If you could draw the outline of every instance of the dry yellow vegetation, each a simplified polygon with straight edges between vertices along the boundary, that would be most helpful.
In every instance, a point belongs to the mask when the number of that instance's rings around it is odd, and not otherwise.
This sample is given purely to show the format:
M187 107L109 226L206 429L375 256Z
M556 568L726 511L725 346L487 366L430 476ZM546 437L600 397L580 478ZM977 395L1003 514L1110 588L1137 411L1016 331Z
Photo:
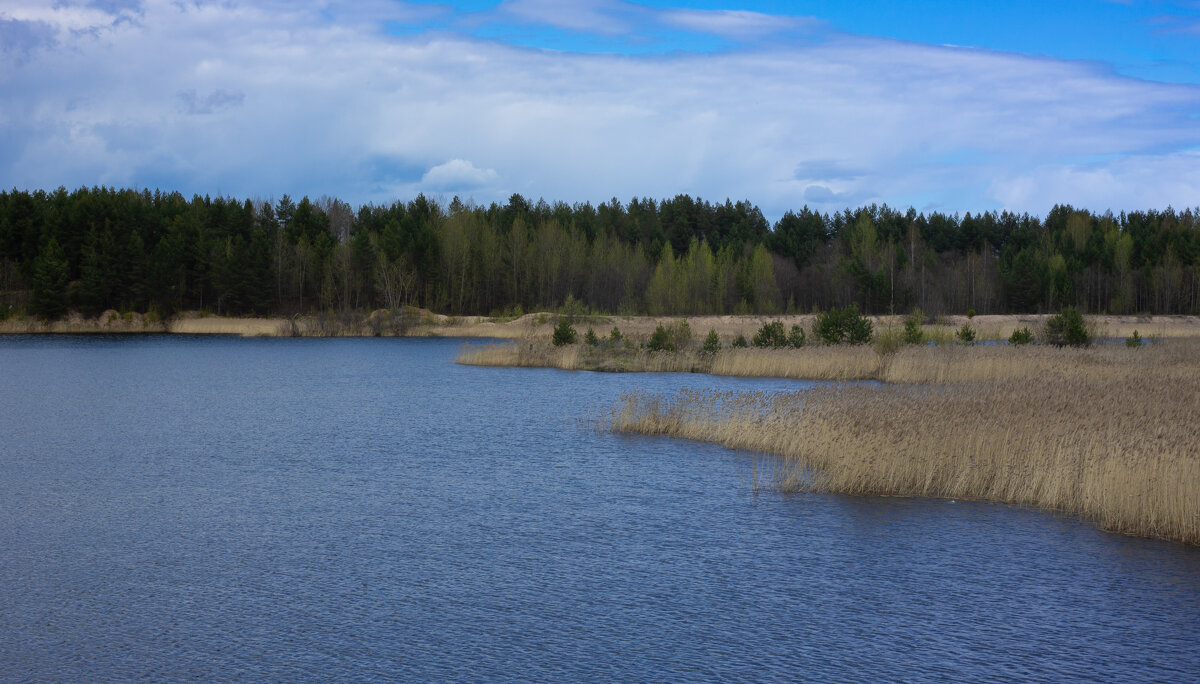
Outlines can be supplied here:
M1115 346L1082 350L1034 348L971 348L906 350L891 361L885 376L912 384L872 386L839 384L784 394L685 391L672 398L631 395L614 412L613 430L680 437L783 456L786 465L775 485L784 490L811 490L858 494L978 499L1033 506L1083 517L1108 530L1198 544L1200 539L1200 340L1169 340L1138 350Z

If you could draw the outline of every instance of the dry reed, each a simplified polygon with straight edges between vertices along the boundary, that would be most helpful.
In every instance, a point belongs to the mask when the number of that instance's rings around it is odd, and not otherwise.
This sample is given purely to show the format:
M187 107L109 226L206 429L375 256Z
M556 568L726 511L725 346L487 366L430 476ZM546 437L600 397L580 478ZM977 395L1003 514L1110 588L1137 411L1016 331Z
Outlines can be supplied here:
M613 428L618 431L676 436L780 455L790 464L776 485L785 490L811 490L858 494L966 498L1029 505L1080 516L1112 531L1200 544L1200 343L1189 339L1122 354L1125 350L1020 350L1020 354L977 349L915 353L910 365L892 363L887 372L926 377L933 368L943 385L907 386L826 386L792 394L683 392L671 399L631 395L614 413Z

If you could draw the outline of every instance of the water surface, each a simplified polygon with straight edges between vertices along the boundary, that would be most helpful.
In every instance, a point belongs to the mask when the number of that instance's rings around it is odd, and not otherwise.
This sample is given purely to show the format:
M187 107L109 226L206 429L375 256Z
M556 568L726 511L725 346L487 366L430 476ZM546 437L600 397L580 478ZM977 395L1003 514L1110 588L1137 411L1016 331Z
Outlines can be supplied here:
M673 393L677 388L796 389L801 383L670 374L606 374L455 366L456 340L59 337L0 337L0 678L7 680L374 680L378 679L679 680L753 679L1190 681L1200 677L1200 552L1193 548L1105 533L1074 520L1018 508L976 503L755 492L756 455L676 440L615 435L595 430L593 417L627 390Z

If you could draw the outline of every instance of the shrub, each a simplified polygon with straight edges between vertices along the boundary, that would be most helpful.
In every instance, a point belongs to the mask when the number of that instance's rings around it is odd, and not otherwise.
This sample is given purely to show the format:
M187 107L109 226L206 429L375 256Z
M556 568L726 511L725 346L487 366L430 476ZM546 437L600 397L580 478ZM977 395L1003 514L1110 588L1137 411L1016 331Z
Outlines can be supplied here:
M584 339L585 343L590 346L598 346L600 342L594 331L591 327L588 327L585 334Z
M1032 343L1033 338L1033 333L1027 326L1020 329L1014 330L1009 339L1010 344L1015 346Z
M1073 307L1066 307L1059 314L1049 317L1045 323L1043 337L1046 342L1060 347L1066 345L1077 347L1087 347L1091 341L1091 336L1081 314Z
M966 344L973 344L976 338L976 332L971 328L969 324L965 323L963 325L955 334L956 339L961 343Z
M969 308L966 313L966 315L968 319L972 319L976 316L976 312L973 308Z
M623 338L622 334L617 327L614 326L611 331L608 338L611 343L616 344L621 342Z
M763 325L754 336L752 340L753 346L763 348L770 347L774 348L787 346L788 342L788 338L782 322L777 320Z
M1125 341L1125 345L1130 348L1137 348L1143 346L1143 341L1137 330L1134 330L1132 334Z
M895 327L884 327L874 337L874 345L877 353L885 356L896 352L903 346L905 338L905 334L903 330Z
M681 351L690 347L692 342L692 332L689 324L684 320L668 326L667 331L670 336L675 349Z
M744 335L738 334L732 342L731 346L735 348L744 348L748 347L748 343Z
M925 342L925 336L921 327L922 313L918 310L914 310L914 312L907 317L904 324L903 340L905 344L919 345Z
M866 344L871 342L872 336L872 324L865 316L860 313L856 305L852 304L850 306L840 309L835 308L823 314L818 314L814 327L814 334L827 344L849 343L854 344Z
M575 329L567 319L562 319L553 331L552 342L554 346L560 346L574 344L576 341L577 334Z
M714 353L720 350L721 346L719 337L715 330L710 330L703 343L702 348L703 351L709 353Z
M647 349L651 351L675 351L676 348L669 332L661 324L658 325L647 343Z
M806 343L806 337L803 328L798 324L794 324L788 336L788 344L795 348L802 348Z

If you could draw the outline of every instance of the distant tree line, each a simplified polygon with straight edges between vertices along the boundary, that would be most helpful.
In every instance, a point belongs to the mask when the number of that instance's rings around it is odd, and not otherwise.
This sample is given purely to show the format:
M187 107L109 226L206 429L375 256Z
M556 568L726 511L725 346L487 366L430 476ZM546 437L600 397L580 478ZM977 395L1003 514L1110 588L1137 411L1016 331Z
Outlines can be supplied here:
M1200 227L1192 210L1097 214L1057 205L1043 218L1006 212L951 215L872 206L826 214L806 208L787 213L772 226L750 202L711 203L684 195L659 201L642 198L598 204L535 203L515 193L506 203L479 207L456 200L444 207L422 195L410 201L354 208L335 198L260 201L99 187L0 193L0 315L22 312L53 318L73 309L89 315L108 309L147 311L209 310L221 314L283 314L419 306L457 315L555 309L567 303L609 313L693 314L809 312L856 304L864 312L1021 313L1056 311L1068 304L1086 312L1200 314Z

